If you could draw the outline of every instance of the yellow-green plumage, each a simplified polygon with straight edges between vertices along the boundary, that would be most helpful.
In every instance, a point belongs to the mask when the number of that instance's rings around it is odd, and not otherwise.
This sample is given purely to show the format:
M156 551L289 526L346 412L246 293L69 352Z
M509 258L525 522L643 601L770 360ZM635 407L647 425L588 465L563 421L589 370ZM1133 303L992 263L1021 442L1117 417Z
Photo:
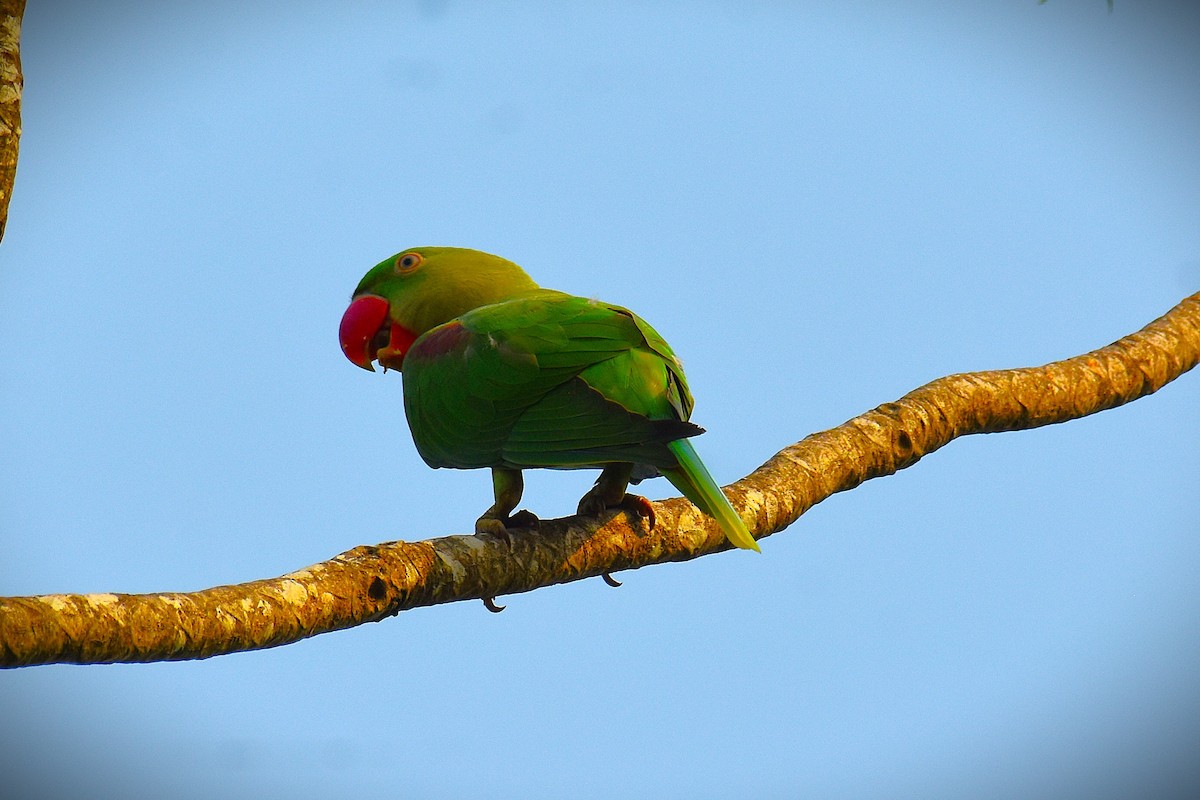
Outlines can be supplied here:
M354 296L374 295L387 300L389 322L417 336L408 349L389 362L381 351L380 362L403 370L405 411L417 450L431 467L492 468L497 472L497 503L481 520L506 522L520 495L520 470L528 468L604 468L596 487L581 502L581 511L620 504L630 475L662 472L687 498L719 521L730 541L740 547L759 550L753 538L686 439L703 431L689 421L693 403L680 363L669 346L646 322L625 308L540 288L513 263L478 251L450 248L413 248L376 266L361 282Z

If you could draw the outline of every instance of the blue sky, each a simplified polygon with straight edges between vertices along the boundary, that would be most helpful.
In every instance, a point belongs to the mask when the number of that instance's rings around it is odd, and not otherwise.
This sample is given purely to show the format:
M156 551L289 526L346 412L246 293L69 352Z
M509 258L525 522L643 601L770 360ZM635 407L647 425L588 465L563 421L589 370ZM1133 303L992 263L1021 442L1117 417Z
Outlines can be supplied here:
M334 332L351 290L370 265L409 245L454 243L516 259L544 285L628 305L650 320L684 358L705 434L695 443L719 481L733 482L783 447L948 373L1039 364L1104 345L1142 326L1200 287L1200 9L1182 2L1027 1L1003 3L767 2L578 6L542 3L29 3L23 46L26 86L20 168L0 261L0 593L187 590L278 575L362 544L467 532L491 499L487 473L427 470L414 451L401 412L400 376L369 376L343 359ZM179 664L47 667L0 673L0 774L27 797L257 798L327 796L987 798L1148 796L1200 782L1200 616L1199 376L1192 374L1127 407L1048 429L959 440L908 470L825 501L755 554L738 552L624 574L616 591L595 580L507 598L502 616L475 602L433 608L274 650ZM568 514L592 478L583 472L529 474L525 503L542 517ZM644 486L654 498L673 494L661 480Z

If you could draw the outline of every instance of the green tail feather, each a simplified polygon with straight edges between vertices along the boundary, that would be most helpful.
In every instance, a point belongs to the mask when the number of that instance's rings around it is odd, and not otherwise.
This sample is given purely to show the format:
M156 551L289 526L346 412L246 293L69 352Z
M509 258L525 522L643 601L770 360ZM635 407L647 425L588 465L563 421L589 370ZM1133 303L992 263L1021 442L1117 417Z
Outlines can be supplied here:
M761 552L757 543L722 491L713 479L688 439L678 439L667 443L668 447L678 460L679 467L662 470L663 474L689 500L704 512L717 520L730 542L739 547Z

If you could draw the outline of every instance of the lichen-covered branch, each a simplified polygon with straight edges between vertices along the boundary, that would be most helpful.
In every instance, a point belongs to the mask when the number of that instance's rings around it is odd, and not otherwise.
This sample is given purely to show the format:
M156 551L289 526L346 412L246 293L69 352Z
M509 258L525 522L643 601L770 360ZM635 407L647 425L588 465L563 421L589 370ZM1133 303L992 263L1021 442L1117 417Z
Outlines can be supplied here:
M0 239L2 241L6 225L8 209L15 178L21 129L20 104L23 85L19 47L21 24L26 0L0 0Z
M278 578L190 593L130 595L108 594L0 598L0 667L56 663L137 662L196 658L273 646L383 618L414 607L514 593L656 563L685 560L729 548L718 525L685 501L677 499L654 504L658 522L651 532L624 514L543 521L537 531L515 531L510 543L467 535L357 547L333 559ZM1158 389L1200 362L1200 294L1195 294L1140 331L1096 351L1041 367L954 375L934 381L900 398L786 448L729 489L732 501L758 538L781 530L820 500L873 478L894 473L961 435L1031 428L1066 421L1124 404Z

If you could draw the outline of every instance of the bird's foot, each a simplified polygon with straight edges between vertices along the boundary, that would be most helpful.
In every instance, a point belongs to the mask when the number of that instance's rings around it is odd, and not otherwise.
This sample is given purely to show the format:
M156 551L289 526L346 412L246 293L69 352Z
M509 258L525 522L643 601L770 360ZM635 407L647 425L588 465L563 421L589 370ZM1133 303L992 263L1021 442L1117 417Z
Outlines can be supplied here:
M537 528L540 522L538 517L528 510L522 509L509 517L507 524L508 528Z
M651 502L643 496L627 493L616 503L606 502L601 492L591 491L582 498L577 509L577 513L582 516L595 516L611 509L623 509L630 512L636 516L646 520L647 528L652 530L656 523L656 516Z
M539 523L537 516L526 510L521 510L510 516L502 517L486 514L478 519L475 525L475 534L480 537L501 539L508 547L512 546L511 531L523 528L536 528Z

